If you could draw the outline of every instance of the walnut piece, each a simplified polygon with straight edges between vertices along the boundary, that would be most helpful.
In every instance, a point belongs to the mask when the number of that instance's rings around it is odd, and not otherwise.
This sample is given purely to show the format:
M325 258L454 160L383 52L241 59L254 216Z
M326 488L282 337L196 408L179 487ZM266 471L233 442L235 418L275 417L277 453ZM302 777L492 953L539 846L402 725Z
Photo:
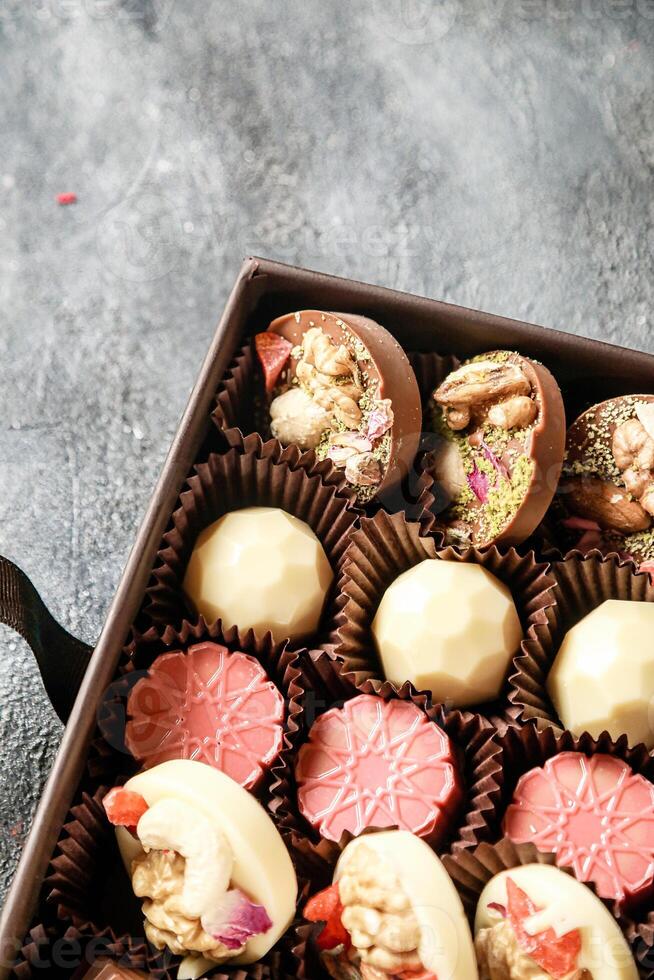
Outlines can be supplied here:
M503 919L492 927L480 930L475 939L475 947L479 969L479 980L552 980L551 975L543 970L519 945L513 929L507 919ZM592 980L592 974L587 969L579 969L569 976L569 980Z
M342 922L349 933L362 965L362 975L371 980L376 980L375 970L387 974L421 969L422 965L418 951L420 940L420 926L395 871L364 844L360 844L353 852L339 880L339 893L343 905Z
M639 502L632 500L626 490L611 482L592 477L572 477L561 484L561 491L565 494L569 509L579 516L595 521L603 528L617 531L626 534L647 530L651 524L651 517Z
M493 405L488 412L488 422L505 430L518 429L527 427L535 420L538 413L538 407L533 399L525 395L517 395Z
M356 366L351 354L344 345L337 346L320 327L313 327L305 333L303 339L303 360L315 366L317 370L323 374L333 377L338 377L344 375L354 375Z
M433 395L436 402L444 411L447 423L453 429L458 430L466 427L474 410L485 406L490 402L504 402L515 396L527 396L531 394L531 384L519 365L507 362L497 362L488 360L468 363L450 373Z
M132 864L132 884L135 895L145 899L142 908L145 919L144 927L147 938L158 949L169 948L174 954L183 955L198 953L218 963L229 960L243 950L230 950L204 931L198 918L190 918L179 911L179 901L183 888L186 859L174 851L152 850L137 857Z
M612 451L617 466L623 471L629 468L648 471L654 469L654 440L648 434L642 423L636 418L632 418L618 426L614 431L612 441Z

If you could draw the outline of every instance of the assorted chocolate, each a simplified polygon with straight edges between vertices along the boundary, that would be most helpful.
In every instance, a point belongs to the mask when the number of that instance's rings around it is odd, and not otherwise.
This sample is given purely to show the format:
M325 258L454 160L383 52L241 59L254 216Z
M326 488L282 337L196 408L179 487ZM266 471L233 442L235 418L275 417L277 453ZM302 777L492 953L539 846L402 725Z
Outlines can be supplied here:
M438 518L448 543L458 547L482 547L493 544L518 545L533 532L544 517L555 493L563 461L565 442L565 414L562 397L555 379L542 364L514 352L493 351L468 360L448 375L433 393L433 425L441 440L433 454L433 470L445 506Z
M577 752L560 752L520 778L503 821L504 834L516 843L532 842L542 851L555 854L557 864L571 869L580 881L592 882L600 896L628 906L638 905L652 896L654 885L654 785L642 775L634 773L626 762L616 757L599 753L590 756Z
M508 588L487 570L476 564L434 559L426 559L398 576L384 593L372 623L372 635L387 679L400 687L407 679L419 690L428 690L436 702L445 702L454 707L466 707L495 700L500 694L513 658L519 650L523 631L513 598Z
M298 787L298 807L308 823L324 838L338 842L345 833L357 835L370 828L398 827L425 838L435 846L446 836L463 798L463 789L454 748L445 732L414 703L397 699L387 701L374 695L360 695L326 712L312 724L308 740L300 749L295 770Z
M547 980L552 977L561 980L638 980L638 972L633 956L616 920L594 893L569 874L547 864L525 864L500 872L489 881L480 895L474 922L475 946L479 969L479 980Z
M369 505L383 509L385 491L401 484L416 463L424 408L438 438L428 464L442 503L434 532L408 522L395 528L408 557L399 562L386 522L374 519L363 575L347 550L335 561L323 534L281 506L226 506L195 527L177 579L187 607L193 610L192 630L171 648L167 632L180 624L152 619L150 629L162 643L139 677L129 662L124 739L133 776L105 793L102 826L114 825L117 850L140 908L141 928L166 980L225 974L247 978L291 975L318 957L323 974L341 980L635 980L639 972L622 928L624 914L644 914L654 900L654 784L617 755L566 750L530 764L497 815L480 807L469 816L475 835L461 836L461 815L477 805L462 739L448 735L448 717L474 718L497 754L506 724L519 724L504 704L506 683L531 623L524 605L543 614L533 621L549 630L556 601L529 593L536 559L511 551L515 575L501 581L509 546L521 545L538 529L582 549L611 550L649 566L654 505L654 396L625 396L588 409L567 432L559 385L543 365L515 351L491 351L451 370L423 405L406 353L384 327L359 315L303 310L277 318L251 341L262 398L262 434L299 449L289 470L305 468L330 493L343 493L356 521ZM541 684L566 729L654 747L654 604L605 600L567 631ZM475 910L464 901L469 885L451 871L458 854L471 852L477 841L531 843L556 864L523 864L496 871L478 890ZM355 615L349 625L382 665L383 678L348 670L324 623L350 609L342 591L347 575L361 607L374 606L365 625ZM288 747L288 687L261 652L302 646L314 648L297 652L308 692L297 742ZM133 974L102 958L92 968L98 978ZM321 655L333 677L334 689L316 666ZM334 706L323 703L336 689L348 693ZM233 635L255 637L237 650ZM509 751L501 757L509 775L513 763ZM328 482L324 460L339 472Z
M113 788L104 800L108 820L115 825L118 846L135 894L142 899L145 936L155 948L183 957L176 974L181 979L200 976L217 965L232 962L244 965L259 961L286 931L295 913L297 881L290 855L271 817L255 798L224 773L202 763L179 759L164 762L131 778L123 787Z
M191 759L215 767L247 789L255 788L279 756L282 748L286 709L283 695L268 677L262 666L255 658L215 643L205 642L189 648L160 655L141 679L131 689L127 703L128 720L125 731L125 745L145 769L172 759Z
M267 331L255 335L254 344L262 372L270 431L281 443L315 451L319 459L329 459L342 473L360 502L368 502L403 479L412 467L419 445L422 414L418 385L406 355L394 337L381 325L360 315L303 310L280 317L271 323Z
M275 642L304 639L316 633L334 574L322 544L308 525L283 509L268 507L247 507L227 514L200 532L188 563L183 586L188 601L207 622L221 621L223 631L237 626L240 633L251 629L260 637L270 633Z
M565 468L552 521L555 539L560 538L570 547L586 552L596 548L604 553L615 552L634 560L646 571L654 568L654 395L626 395L605 401L584 411L569 428L567 436Z

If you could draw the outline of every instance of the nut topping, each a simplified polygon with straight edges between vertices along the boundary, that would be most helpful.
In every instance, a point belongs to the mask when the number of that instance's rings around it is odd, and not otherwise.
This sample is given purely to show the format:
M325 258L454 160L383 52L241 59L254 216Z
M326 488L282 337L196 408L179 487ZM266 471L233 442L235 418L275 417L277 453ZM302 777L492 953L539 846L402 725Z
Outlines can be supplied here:
M516 428L525 428L534 421L538 413L538 408L534 400L525 395L518 395L492 406L488 413L488 419L491 424L496 425L503 429L508 430Z
M480 930L475 939L475 946L478 962L480 980L551 980L551 974L543 970L519 945L514 931L509 922L505 919L491 927ZM592 980L592 974L587 969L577 969L570 975L569 980Z
M618 467L622 470L632 467L638 470L650 470L654 468L654 441L638 418L632 418L618 426L614 431L612 443L613 456Z
M363 966L367 966L386 974L421 969L422 965L418 951L420 940L420 927L399 880L391 868L383 864L372 850L361 844L356 849L345 866L339 882L339 892L344 908L341 918L343 924L350 934L354 946ZM364 973L362 968L362 975L371 978L376 976L372 969Z
M443 408L449 425L456 430L464 428L469 422L472 411L495 401L500 402L506 401L514 396L528 396L531 392L531 384L522 370L517 364L486 360L468 363L451 373L434 393L435 402ZM468 413L468 422L462 422Z
M597 522L601 527L628 534L646 530L651 526L651 517L641 504L633 500L624 489L611 482L592 477L573 477L562 483L561 490L566 496L569 508L578 515Z

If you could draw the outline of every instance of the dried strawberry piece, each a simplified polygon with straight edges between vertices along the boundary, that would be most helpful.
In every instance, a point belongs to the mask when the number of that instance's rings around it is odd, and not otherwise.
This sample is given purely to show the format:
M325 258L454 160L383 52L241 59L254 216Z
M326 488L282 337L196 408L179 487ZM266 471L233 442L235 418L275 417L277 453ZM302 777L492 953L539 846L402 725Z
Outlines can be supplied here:
M304 915L308 922L325 922L324 927L317 938L317 945L320 950L330 950L342 944L348 949L351 947L351 939L341 920L343 906L341 902L337 882L315 895L304 906Z
M141 817L148 809L148 804L140 794L117 787L110 790L103 799L103 803L107 817L110 823L116 826L123 826L134 832Z
M418 971L404 971L398 974L397 975L398 980L438 980L437 976L433 972L426 970L420 970Z
M508 917L520 946L539 966L556 980L561 980L575 970L581 949L581 935L578 929L569 932L558 938L553 928L531 935L523 926L524 921L536 914L539 910L526 893L516 885L511 878L507 876L507 907Z
M271 331L255 334L254 342L257 355L263 371L266 391L270 394L275 387L281 373L289 358L293 345L283 337Z

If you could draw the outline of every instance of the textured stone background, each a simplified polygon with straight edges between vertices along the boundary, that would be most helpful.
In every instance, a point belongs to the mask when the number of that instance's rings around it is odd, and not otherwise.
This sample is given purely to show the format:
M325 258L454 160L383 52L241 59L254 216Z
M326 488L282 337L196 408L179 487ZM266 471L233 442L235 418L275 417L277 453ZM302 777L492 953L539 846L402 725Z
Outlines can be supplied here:
M325 0L1 0L0 25L0 551L23 566L62 623L88 641L94 641L220 309L244 255L253 252L653 350L649 317L652 304L654 3L650 0L460 0L359 0L351 4ZM61 733L26 647L6 630L0 634L0 896L9 881ZM80 196L76 207L56 207L55 194L71 190Z

